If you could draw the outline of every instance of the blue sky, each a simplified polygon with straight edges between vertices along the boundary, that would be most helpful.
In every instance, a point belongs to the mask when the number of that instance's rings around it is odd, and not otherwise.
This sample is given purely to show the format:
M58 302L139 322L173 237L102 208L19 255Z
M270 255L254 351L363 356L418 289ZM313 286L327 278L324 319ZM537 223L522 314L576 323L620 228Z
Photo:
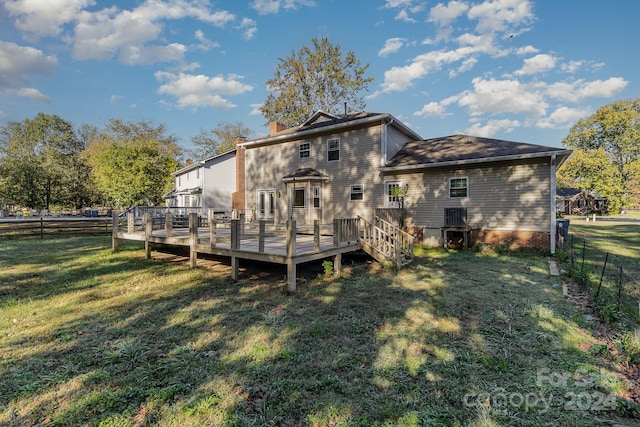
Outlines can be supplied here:
M221 122L242 122L252 130L251 138L269 133L258 109L269 93L265 82L273 76L279 58L285 58L315 37L326 36L344 52L353 51L362 63L371 65L367 74L375 79L366 94L367 111L391 113L426 138L462 133L559 147L573 123L616 99L638 98L638 54L640 1L551 0L431 1L409 0L262 0L244 1L172 0L0 0L0 124L32 118L39 112L58 115L78 127L85 123L101 127L111 118L165 124L185 148L190 148L190 139L202 129L213 129Z

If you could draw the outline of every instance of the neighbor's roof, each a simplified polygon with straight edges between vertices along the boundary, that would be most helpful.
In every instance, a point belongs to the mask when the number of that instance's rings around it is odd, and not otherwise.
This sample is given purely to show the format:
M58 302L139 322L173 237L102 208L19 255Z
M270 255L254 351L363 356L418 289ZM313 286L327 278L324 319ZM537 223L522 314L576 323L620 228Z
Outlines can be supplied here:
M558 166L572 151L559 148L497 139L477 137L465 135L453 135L444 137L415 141L407 143L392 158L382 170L408 169L462 164L512 160L541 157L545 157L553 155L559 156Z

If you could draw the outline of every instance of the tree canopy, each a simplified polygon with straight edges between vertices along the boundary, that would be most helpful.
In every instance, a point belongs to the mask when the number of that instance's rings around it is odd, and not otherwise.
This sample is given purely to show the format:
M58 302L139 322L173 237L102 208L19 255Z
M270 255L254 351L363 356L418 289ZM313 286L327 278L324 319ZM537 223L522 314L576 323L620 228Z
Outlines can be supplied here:
M573 156L558 170L558 182L566 186L578 187L586 191L595 191L609 200L610 209L614 211L640 202L637 183L640 178L640 99L633 100L619 100L600 108L588 118L578 121L571 129L568 135L563 141L563 145L574 150Z
M320 110L335 114L339 113L344 102L352 109L363 110L366 104L360 93L367 90L369 84L373 81L373 77L364 77L369 65L362 65L351 50L343 58L339 45L331 43L327 37L313 38L311 47L304 46L296 52L292 51L288 58L279 58L279 64L273 77L266 83L271 92L260 110L268 122L277 121L291 127L301 124L315 111Z
M0 194L5 203L36 209L49 209L51 204L80 206L92 197L88 182L89 169L79 156L84 148L83 143L76 134L71 124L57 116L39 113L36 117L19 122L10 122L0 128Z
M154 125L145 121L135 123L112 119L103 130L96 133L84 152L92 168L92 174L98 187L113 204L124 206L161 204L162 194L169 190L172 184L171 173L177 169L179 150L175 137L167 135L164 125Z
M192 142L196 148L190 153L197 159L203 159L232 150L235 146L235 142L238 137L250 137L251 131L241 122L219 122L216 128L207 131L202 129L198 135L192 137Z

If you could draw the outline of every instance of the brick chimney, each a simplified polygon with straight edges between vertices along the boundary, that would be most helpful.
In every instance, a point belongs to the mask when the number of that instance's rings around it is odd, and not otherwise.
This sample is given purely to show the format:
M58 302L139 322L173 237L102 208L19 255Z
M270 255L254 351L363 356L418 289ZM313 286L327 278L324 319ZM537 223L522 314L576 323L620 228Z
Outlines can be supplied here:
M239 212L244 212L246 207L245 192L245 149L237 145L247 141L247 139L243 137L237 137L235 141L236 147L236 190L232 195L232 209L233 209Z
M276 121L273 121L269 123L269 129L270 127L269 134L270 136L287 129L286 125Z

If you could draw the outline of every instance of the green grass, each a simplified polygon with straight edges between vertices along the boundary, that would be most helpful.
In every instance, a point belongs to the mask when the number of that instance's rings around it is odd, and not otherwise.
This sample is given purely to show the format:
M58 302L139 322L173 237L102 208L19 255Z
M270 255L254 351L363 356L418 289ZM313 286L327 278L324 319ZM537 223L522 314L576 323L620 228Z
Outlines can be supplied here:
M193 426L207 425L236 426L450 426L554 426L630 424L640 412L634 403L613 397L628 388L601 355L605 350L588 329L583 314L562 297L562 286L548 274L547 258L521 254L510 256L422 249L413 266L397 271L357 257L339 278L323 278L321 262L298 270L304 276L295 294L287 295L283 266L245 266L237 284L228 279L229 267L201 261L201 268L189 271L186 259L145 260L141 246L129 243L113 254L107 237L0 241L0 425Z

